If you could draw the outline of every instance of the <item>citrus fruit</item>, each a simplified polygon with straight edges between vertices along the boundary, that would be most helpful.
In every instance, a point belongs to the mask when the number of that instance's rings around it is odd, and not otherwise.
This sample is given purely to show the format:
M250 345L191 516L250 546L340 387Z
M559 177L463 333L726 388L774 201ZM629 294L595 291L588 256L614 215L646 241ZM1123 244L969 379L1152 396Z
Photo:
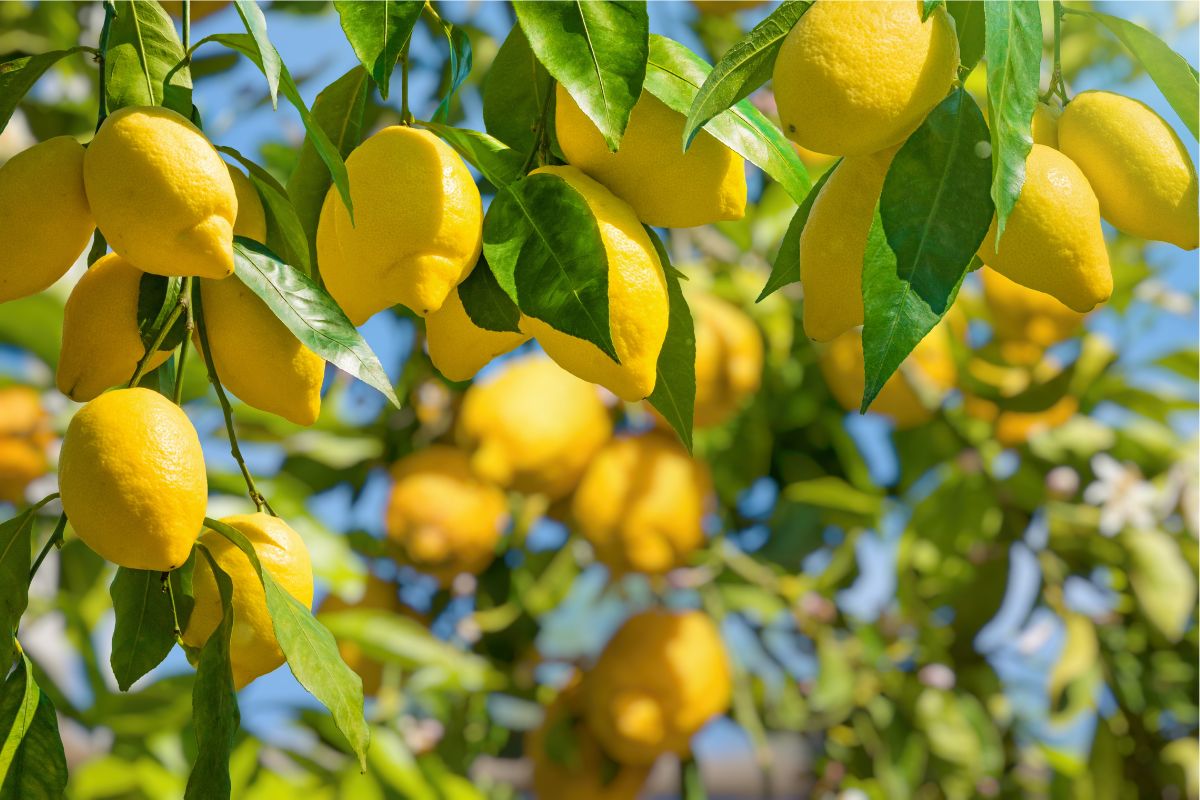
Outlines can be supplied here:
M48 472L50 464L47 452L54 439L48 415L42 406L37 390L24 386L9 386L0 389L0 501L20 505L24 500L25 490L30 483Z
M262 243L266 242L267 230L265 212L259 194L250 179L239 169L227 164L227 168L234 187L237 203L237 212L233 227L233 235L243 236Z
M742 309L711 294L696 292L689 294L688 301L693 315L696 340L696 386L694 424L697 428L719 425L732 417L751 396L757 392L761 384L763 365L763 341L757 326Z
M450 293L441 309L426 316L426 332L429 355L435 367L448 379L454 381L468 381L484 366L497 356L511 351L529 339L529 335L521 332L493 331L477 326L467 313L457 288Z
M1023 287L990 268L980 269L984 299L989 310L993 332L1007 361L1014 364L1031 364L1040 359L1045 349L1069 338L1081 329L1085 316L1070 309L1050 295Z

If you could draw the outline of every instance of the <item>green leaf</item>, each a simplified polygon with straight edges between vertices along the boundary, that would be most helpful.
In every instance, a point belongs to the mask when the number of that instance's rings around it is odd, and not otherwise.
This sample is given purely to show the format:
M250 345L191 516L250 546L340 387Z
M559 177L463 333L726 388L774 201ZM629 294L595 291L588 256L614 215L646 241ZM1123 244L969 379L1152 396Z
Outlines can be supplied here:
M946 6L949 13L954 19L959 47L960 69L962 74L969 73L978 63L984 54L985 39L984 6L979 0L948 0Z
M0 800L55 800L65 796L68 777L66 759L53 702L34 682L31 662L23 657L24 668L15 670L5 683L0 701L0 729L9 729L0 754Z
M921 18L923 22L927 20L932 13L940 6L944 5L944 0L923 0Z
M614 361L618 361L609 328L608 297L608 258L596 219L582 195L561 178L551 174L535 174L501 189L489 207L483 225L483 251L500 285L525 315L540 319L560 331L595 344Z
M840 163L840 159L824 172L800 204L786 231L772 265L772 271L756 302L760 302L783 286L801 281L799 241L814 203L825 183Z
M31 536L35 511L30 508L0 525L0 672L7 671L14 659L13 634L28 603L28 588L32 558L32 545Z
M222 619L205 643L201 651L193 691L192 704L197 743L197 756L185 790L185 800L207 800L211 798L229 798L232 790L229 769L229 761L240 719L230 656L230 641L234 620L232 580L219 566L207 548L201 546L200 552L208 562L217 585L223 609Z
M501 332L519 332L520 311L512 300L500 286L485 258L481 255L480 260L467 278L459 285L457 290L467 315L475 325L486 330Z
M689 757L681 762L680 769L682 792L682 800L707 800L708 796L705 788L699 766L694 757Z
M861 409L865 411L886 382L920 340L939 322L953 302L970 264L991 223L993 208L987 193L992 168L986 155L987 127L974 99L960 86L935 108L895 155L885 180L877 212L886 241L879 241L881 231L872 226L863 273L865 388Z
M110 588L115 617L110 663L121 691L128 691L131 685L160 663L170 652L176 643L175 616L163 573L119 567ZM192 600L179 590L179 569L169 574L177 604L185 607L179 624L184 625ZM188 567L195 562L189 557Z
M52 370L56 369L61 349L63 301L45 292L6 302L0 318L0 343L13 345L27 351L48 365Z
M1128 530L1120 537L1129 558L1129 580L1141 611L1154 627L1169 641L1178 642L1186 632L1195 609L1197 598L1197 584L1196 577L1173 537L1163 530Z
M646 225L646 230L654 245L666 276L669 304L669 316L667 333L657 361L657 375L654 389L647 400L673 428L690 453L693 445L693 426L696 386L695 370L696 342L692 316L680 286L679 273L671 266L668 253L657 234Z
M699 129L715 116L749 95L771 77L777 52L785 37L811 5L811 0L786 0L741 40L732 46L716 64L697 93L688 114L683 133L684 148L689 146Z
M4 739L0 749L0 785L5 782L15 756L34 719L39 699L40 690L34 679L31 661L22 653L20 666L9 674L0 692L0 731L4 732Z
M266 19L255 0L235 0L235 6L252 41L257 50L257 61L260 65L268 84L268 89L273 109L277 108L277 99L282 65L282 61L276 49L268 37Z
M239 531L221 522L206 518L205 525L223 535L242 550L262 581L274 632L292 673L303 687L330 711L337 726L349 743L362 768L366 767L366 753L369 743L369 731L363 716L363 692L361 679L343 662L332 634L314 618L307 607L278 586L269 573L263 569L251 544Z
M137 321L143 347L148 349L154 345L160 329L167 321L178 303L184 279L177 277L166 277L143 272L139 280L139 287ZM159 350L169 351L178 346L186 334L186 321L181 314L161 343Z
M399 408L399 403L389 379L375 354L333 299L302 272L282 262L265 246L243 237L235 237L234 248L235 275L265 302L268 307L303 344L319 356L378 390L391 402Z
M118 0L114 3L115 11L109 30L108 48L104 62L106 115L126 106L163 105L190 119L192 114L191 81L189 70L185 63L185 54L171 19L158 3L135 0Z
M472 51L469 38L463 29L443 20L443 31L449 45L450 85L434 113L433 120L444 123L448 121L451 103L455 94L468 77L472 64Z
M489 183L499 190L523 178L523 159L519 154L500 141L487 134L432 122L421 122L420 125L430 130L452 147L469 163L477 169Z
M552 104L554 99L553 82L548 72L536 59L520 26L513 26L494 59L482 85L483 119L488 133L509 145L522 155L522 161L536 146L535 129L546 105Z
M997 223L996 247L998 247L1009 216L1020 194L1025 179L1025 163L1033 143L1031 129L1032 119L1038 98L1042 44L1041 20L1038 4L1003 0L984 0L985 33L984 57L987 63L987 83L991 137L992 176L991 196L995 204Z
M610 150L617 150L633 107L640 97L645 76L649 42L649 20L645 3L614 0L607 2L536 2L529 0L516 0L513 4L517 19L533 52L552 77L560 83L601 132Z
M0 131L4 130L21 100L38 79L51 67L64 57L84 50L83 46L69 49L53 51L31 56L16 58L0 62Z
M313 273L308 240L303 226L287 192L269 172L231 147L219 146L218 150L234 158L245 168L263 204L267 225L267 246L280 254L285 262L296 267L310 277Z
M783 186L796 203L802 202L811 188L811 180L793 145L766 117L748 101L743 100L712 118L704 127L710 134L758 167ZM647 90L665 104L681 114L688 114L696 94L710 72L709 65L684 45L662 36L652 34L645 84Z
M425 4L419 0L335 0L334 5L347 39L363 66L379 86L381 95L386 101L389 91L390 77Z
M1125 45L1143 67L1188 129L1195 138L1200 136L1200 84L1196 71L1184 58L1151 32L1132 22L1100 12L1068 9L1068 13L1086 16L1101 22Z

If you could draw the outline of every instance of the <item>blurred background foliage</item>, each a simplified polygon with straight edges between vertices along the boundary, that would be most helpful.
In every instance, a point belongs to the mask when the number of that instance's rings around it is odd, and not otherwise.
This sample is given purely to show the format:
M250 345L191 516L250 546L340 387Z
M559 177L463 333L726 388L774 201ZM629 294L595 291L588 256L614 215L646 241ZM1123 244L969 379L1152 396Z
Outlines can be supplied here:
M398 412L342 374L329 373L321 421L307 430L238 404L238 433L259 485L312 549L326 619L358 662L374 661L370 771L360 776L329 720L282 671L258 681L242 694L242 728L232 764L235 797L513 798L529 787L521 741L575 665L587 665L628 612L655 602L703 607L718 619L736 667L733 712L697 736L695 752L713 797L1197 797L1197 267L1195 254L1125 237L1106 227L1117 287L1109 304L1082 320L1024 302L972 275L951 317L945 358L954 388L941 404L918 378L887 416L844 411L846 364L802 336L797 285L754 304L793 208L783 191L753 174L752 203L745 220L671 233L666 245L696 290L722 297L752 317L766 344L762 388L730 422L698 432L696 454L712 471L718 501L706 525L708 541L687 566L659 579L609 578L560 506L513 494L513 522L490 569L444 588L388 558L383 529L389 465L409 452L449 439L465 385L448 383L429 365L419 324L403 312L378 315L363 328L406 403ZM20 636L60 714L75 799L179 797L194 753L190 708L192 672L178 652L127 694L119 693L108 666L111 567L70 539L36 579ZM53 491L56 442L74 408L52 389L64 303L79 267L52 290L0 308L0 508ZM304 134L288 107L272 113L259 75L228 53L200 51L193 65L197 101L214 142L236 146L286 182ZM96 70L86 53L63 58L26 99L0 139L0 161L38 140L67 132L87 140L95 120ZM329 2L264 3L273 39L308 99L355 63ZM1071 16L1063 32L1062 63L1072 92L1101 87L1144 99L1180 130L1178 120L1114 39L1089 21ZM0 3L0 59L97 42L99 2ZM439 11L469 33L475 65L451 112L456 125L482 130L480 82L513 20L503 3L446 2ZM651 3L652 26L714 60L766 11L700 12L690 3ZM213 516L247 508L217 409L198 370L184 393L209 459ZM1096 3L1097 8L1147 24L1196 64L1196 4ZM413 44L413 110L428 117L448 78L446 45L418 27ZM194 37L237 28L236 12L223 5L196 22ZM384 105L372 95L363 131L398 121L398 99ZM643 408L611 408L621 428L639 430L653 424ZM661 763L647 791L674 797L677 769ZM771 114L769 85L753 99ZM829 163L806 152L814 177ZM982 93L981 69L966 84Z

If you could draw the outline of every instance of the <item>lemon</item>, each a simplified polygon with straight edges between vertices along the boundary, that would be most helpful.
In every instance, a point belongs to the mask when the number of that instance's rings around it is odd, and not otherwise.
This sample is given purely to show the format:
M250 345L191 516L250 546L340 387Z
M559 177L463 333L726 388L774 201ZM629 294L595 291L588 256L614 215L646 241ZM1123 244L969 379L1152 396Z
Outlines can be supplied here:
M334 226L324 234L335 238L337 250L328 242L325 250L341 254L320 267L326 286L356 326L382 309L401 303L422 317L440 308L454 287L466 277L477 262L482 242L482 207L480 194L466 166L456 152L430 132L405 126L391 126L379 131L356 148L346 160L355 215L353 223L335 187L331 187L328 212L321 227Z
M556 85L556 135L567 161L600 183L631 206L641 222L660 227L688 227L743 218L747 196L744 160L706 131L701 130L685 153L681 146L685 117L644 90L632 111L618 151L610 152L601 133L560 84Z
M1070 309L1050 295L1023 287L990 268L980 270L984 292L984 299L988 307L994 335L1000 345L1005 358L1011 363L1028 364L1038 361L1045 349L1071 337L1081 328L1085 316Z
M59 458L59 482L63 509L81 540L104 558L123 567L167 572L184 564L203 523L207 501L207 479L198 434L182 410L158 393L140 387L107 392L88 403L70 421Z
M1168 124L1145 104L1131 98L1104 91L1081 92L1064 109L1060 122L1060 145L1062 152L1076 163L1091 185L1099 202L1101 215L1118 229L1142 238L1168 242L1189 251L1198 247L1198 187L1196 170L1184 145Z
M837 160L837 156L817 152L793 143L793 147L806 168L812 173L822 173Z
M454 381L468 381L484 366L494 358L515 349L529 339L529 335L521 332L493 331L478 327L468 315L456 287L450 294L440 309L426 316L426 332L429 355L435 367L448 379Z
M125 107L108 116L90 144L84 160L84 177L87 197L96 222L112 249L143 271L170 276L225 277L233 272L232 236L238 208L235 188L227 167L209 141L189 120L164 107Z
M229 646L234 683L239 690L256 678L284 664L285 658L276 638L261 580L245 553L226 537L215 531L205 530L199 540L232 582L233 622ZM311 607L313 596L313 576L309 552L302 538L282 519L261 512L222 518L222 522L234 528L250 542L261 565L281 588L306 607ZM208 559L198 554L193 577L194 606L183 634L184 644L200 649L220 623L223 616L221 597Z
M983 262L1022 286L1052 295L1074 311L1084 313L1108 299L1112 291L1112 275L1100 223L1099 206L1088 180L1069 157L1046 146L1034 144L1027 158L1025 181L1020 195L1008 219L998 253L995 246L997 226L995 218L978 252Z
M237 203L237 212L233 227L233 235L246 237L261 243L265 243L267 234L265 211L257 191L250 179L238 169L227 164L227 169L234 187Z
M507 501L502 491L483 481L472 472L470 458L465 452L446 445L434 445L426 449L410 454L396 463L392 469L393 482L387 510L387 536L398 549L401 558L418 570L436 577L443 586L449 585L458 574L479 574L492 562L498 542L508 523Z
M42 405L38 393L31 388L23 386L10 386L0 389L0 501L20 505L24 500L25 490L30 483L48 472L49 468L48 450L54 439L49 417Z
M682 564L704 541L703 518L712 496L712 483L705 465L693 459L675 439L658 431L614 440L595 456L581 479L571 504L578 531L592 544L598 558L616 577L629 571L660 575Z
M690 750L690 738L714 717L725 712L731 699L732 686L729 660L716 625L702 612L653 609L631 616L609 642L585 682L585 719L604 750L622 764L649 765L664 752L686 757Z
M609 324L612 343L620 363L615 362L592 343L555 330L544 321L523 317L521 328L536 337L548 355L564 368L585 380L602 385L624 400L634 403L648 396L653 390L657 375L657 360L667 332L669 308L665 273L653 245L631 208L601 185L572 166L560 167L541 167L530 174L550 174L561 178L582 195L596 219L608 261Z
M966 415L992 423L994 439L1003 446L1010 448L1017 447L1046 432L1062 426L1078 412L1078 400L1072 396L1061 397L1046 409L1034 411L1003 410L992 401L971 395L965 395L963 405Z
M87 402L111 387L129 383L146 350L137 323L139 288L143 273L119 255L112 252L99 259L80 279L70 294L64 310L62 343L56 376L58 390L77 402ZM158 367L170 357L170 351L158 351L148 361L148 370Z
M793 141L816 152L837 155L867 155L901 143L921 124L928 112L946 96L957 77L959 54L954 25L942 6L921 22L922 2L911 0L904 2L815 2L787 35L777 54L773 77L775 97L784 132Z
M919 342L904 363L886 382L869 408L871 412L889 417L900 430L916 427L932 419L937 409L926 405L913 381L923 382L920 390L943 396L956 382L957 372L950 348L949 334L943 326L937 326ZM849 411L857 411L861 404L865 382L861 330L852 330L835 339L819 355L819 365L831 392L842 407Z
M744 311L728 302L707 293L689 293L688 300L693 315L696 340L696 386L694 424L698 428L719 425L734 415L750 396L756 393L761 385L763 365L763 340L758 328Z
M612 423L595 387L573 376L539 354L512 360L495 379L470 386L464 396L456 435L471 453L472 468L483 478L502 487L528 494L542 494L555 501L570 493L591 460L611 435Z
M830 341L851 328L863 324L862 273L867 240L876 206L895 151L888 150L868 156L844 159L829 177L813 204L799 241L804 329L808 338L821 342Z
M318 614L329 614L356 609L385 611L407 616L413 613L400 601L396 584L368 573L364 594L357 601L349 602L336 595L331 594L325 597ZM377 694L381 687L384 667L382 663L366 655L358 644L352 641L338 641L338 648L343 661L362 678L364 693L369 696Z
M1031 130L1033 143L1040 144L1056 149L1059 147L1058 134L1059 121L1063 110L1057 106L1053 106L1044 102L1038 102L1035 107L1034 115L1032 119Z
M47 288L64 275L84 250L95 228L95 223L88 205L83 182L84 149L71 136L59 136L36 145L16 155L0 166L0 241L4 241L4 253L0 257L0 303L34 294Z

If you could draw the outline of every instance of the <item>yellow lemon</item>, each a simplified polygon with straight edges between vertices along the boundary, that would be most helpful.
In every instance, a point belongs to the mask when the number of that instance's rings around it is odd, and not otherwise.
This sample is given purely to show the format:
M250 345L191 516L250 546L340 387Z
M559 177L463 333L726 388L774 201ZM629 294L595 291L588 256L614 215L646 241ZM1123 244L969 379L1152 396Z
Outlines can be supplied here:
M814 173L821 173L837 160L837 156L820 153L793 143L793 147L808 170Z
M747 195L744 160L706 131L701 130L685 153L681 145L685 118L645 90L634 107L617 152L610 152L601 133L560 83L556 92L556 135L567 161L609 189L632 207L638 218L649 225L668 227L688 227L743 218Z
M265 211L257 191L250 179L240 170L228 164L226 166L233 184L237 201L237 213L233 227L233 235L246 237L261 243L265 243L267 234Z
M690 738L714 717L725 712L731 699L732 685L728 656L717 629L709 617L700 612L653 609L639 613L627 620L606 646L585 683L585 717L589 727L605 751L622 764L649 765L661 754L670 753L683 757L690 752Z
M465 394L458 423L458 438L472 455L472 467L478 475L502 487L528 494L542 494L556 501L572 491L587 465L611 435L612 423L595 387L571 375L546 358L535 355L513 360L491 381L472 385Z
M1059 123L1063 110L1057 106L1053 106L1043 102L1038 102L1035 108L1031 129L1033 142L1057 149L1059 145L1058 131Z
M1167 123L1145 104L1131 98L1105 91L1089 91L1078 94L1066 107L1060 121L1060 146L1063 153L1076 163L1091 185L1099 202L1101 215L1118 229L1142 238L1168 242L1189 251L1198 247L1198 186L1196 169L1183 143Z
M256 678L284 664L285 658L276 638L261 580L244 552L217 531L205 530L199 540L232 582L233 624L230 639L230 657L235 686L239 690ZM221 521L237 530L250 542L261 565L281 588L306 607L311 607L313 596L313 576L309 552L302 538L282 519L261 512L225 517ZM221 622L223 609L219 591L208 559L198 553L193 578L194 606L183 635L184 644L200 649Z
M450 293L441 309L426 316L426 332L429 355L435 367L450 381L464 381L470 379L495 357L513 350L530 338L526 333L488 330L477 326L466 312L457 288Z
M556 330L542 320L523 318L522 329L536 337L549 356L564 368L585 380L602 385L626 401L637 402L652 393L656 381L658 356L666 336L669 312L666 279L662 265L651 241L630 207L598 183L572 166L560 167L541 167L530 174L556 175L581 194L596 219L608 261L609 324L612 343L620 363L616 363L593 344Z
M88 403L70 421L59 458L59 482L63 508L79 538L105 559L128 568L159 571L174 570L186 561L203 522L207 501L207 477L197 432L182 410L158 393L141 387L107 392Z
M387 510L387 536L397 547L403 560L418 570L436 577L444 587L461 573L479 574L492 562L498 542L508 523L507 501L501 490L484 482L472 472L470 457L463 451L444 445L434 445L426 449L410 454L396 463L392 469L393 482Z
M341 257L320 266L328 290L355 324L360 324L375 313L398 303L423 316L440 308L453 288L467 276L479 258L482 236L482 208L480 194L467 167L455 151L430 132L406 126L391 126L379 131L356 148L346 160L354 209L354 222L332 186L331 211L326 215L325 226L331 223Z
M1099 206L1088 180L1069 157L1046 146L1034 144L1027 159L1025 181L1020 195L1008 219L998 253L995 245L997 226L995 218L978 252L983 262L1022 286L1052 295L1074 311L1084 313L1110 298L1113 286L1111 270L1100 224Z
M883 185L895 151L888 150L868 156L845 159L834 169L813 204L799 242L805 333L811 339L822 342L829 341L863 322L863 313L861 281L867 238Z
M990 268L980 270L984 292L984 299L988 307L994 335L1001 345L1007 361L1028 364L1038 361L1045 349L1071 337L1081 328L1085 316L1070 309L1050 295L1023 287Z
M356 609L388 611L405 617L415 614L399 600L397 585L369 573L366 580L365 590L361 598L353 602L349 602L336 595L331 594L326 597L319 610L318 614L330 614ZM338 641L338 648L343 661L360 676L363 682L364 693L369 696L377 694L381 686L384 667L382 663L366 655L358 644L352 641Z
M787 35L776 57L773 80L776 101L784 133L798 144L817 152L838 155L867 155L901 143L921 124L928 112L947 95L957 76L959 53L953 22L941 6L923 22L919 0L904 2L815 2Z
M47 288L64 275L86 247L95 227L84 189L83 175L84 149L71 136L59 136L36 145L16 155L0 166L0 241L4 241L4 252L0 257L0 303L34 294Z
M1023 444L1043 433L1061 426L1070 420L1078 410L1078 400L1072 396L1061 397L1046 409L1034 411L1022 411L1002 409L992 401L972 395L964 395L964 409L966 415L992 423L996 441L1005 447L1013 448Z
M696 292L689 294L688 300L693 315L696 340L696 388L694 422L695 427L707 427L721 424L733 416L750 396L757 392L761 384L763 365L763 341L759 330L747 314L739 308L710 294Z
M98 259L73 288L64 310L62 343L56 377L58 390L77 402L89 401L111 387L128 383L146 352L137 323L139 288L143 272L114 252ZM148 370L158 367L170 357L170 351L158 351L148 361Z
M920 426L932 419L937 409L926 405L912 381L922 381L922 389L943 396L956 382L957 372L950 348L949 333L939 325L920 341L905 362L887 381L870 407L870 411L891 418L899 430ZM847 411L858 411L865 385L861 330L852 330L835 339L819 356L819 366L834 397Z
M675 439L663 433L655 432L614 440L596 455L581 479L571 504L578 531L592 544L598 558L616 576L631 571L659 575L685 563L689 555L704 543L703 518L712 493L712 482L705 466L691 457Z
M233 226L238 210L236 191L227 167L209 141L189 120L164 107L125 107L108 116L89 146L83 163L87 197L96 222L112 249L144 271L162 275L222 278L233 272L232 248Z
M49 417L42 406L38 392L26 386L11 386L0 389L0 501L19 505L23 502L26 488L32 481L47 473L49 469L48 449L54 439Z

